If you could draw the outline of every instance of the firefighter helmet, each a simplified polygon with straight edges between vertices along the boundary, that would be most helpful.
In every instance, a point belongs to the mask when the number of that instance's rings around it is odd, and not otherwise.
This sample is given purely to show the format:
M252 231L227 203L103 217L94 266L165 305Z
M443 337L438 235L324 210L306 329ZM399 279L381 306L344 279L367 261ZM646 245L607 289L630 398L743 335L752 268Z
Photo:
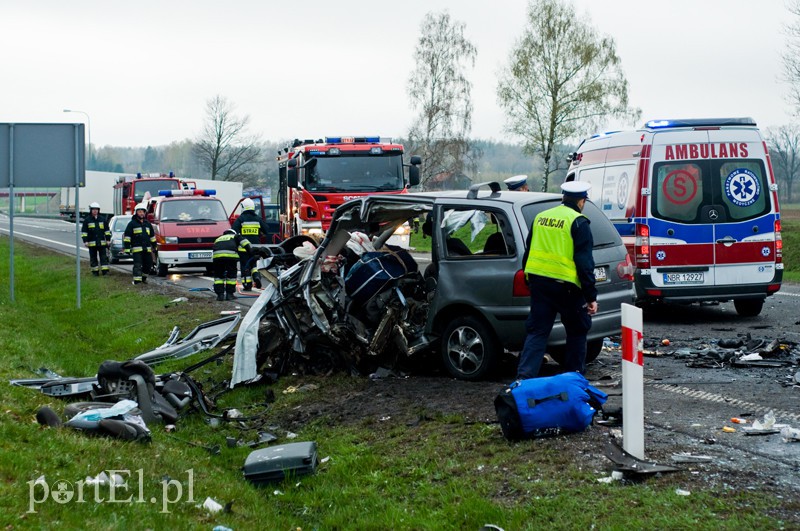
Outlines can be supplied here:
M252 199L248 198L245 198L242 202L242 210L245 211L249 210L253 210L255 209L255 205Z
M95 202L92 202L89 206L89 208L90 210L95 209L100 210L101 207L100 207L99 203Z
M146 214L147 210L147 206L146 203L143 202L135 206L135 212L137 212L140 210L144 210Z

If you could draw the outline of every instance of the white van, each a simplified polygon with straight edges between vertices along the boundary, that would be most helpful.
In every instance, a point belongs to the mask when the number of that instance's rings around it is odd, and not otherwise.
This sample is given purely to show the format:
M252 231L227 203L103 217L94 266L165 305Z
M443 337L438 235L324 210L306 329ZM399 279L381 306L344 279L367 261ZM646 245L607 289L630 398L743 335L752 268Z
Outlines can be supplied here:
M566 180L589 181L592 185L590 197L612 221L623 239L636 267L635 280L638 302L666 301L733 301L738 314L744 316L759 315L766 297L779 291L783 273L781 230L777 188L766 143L751 118L649 120L640 130L599 134L585 140L571 156Z

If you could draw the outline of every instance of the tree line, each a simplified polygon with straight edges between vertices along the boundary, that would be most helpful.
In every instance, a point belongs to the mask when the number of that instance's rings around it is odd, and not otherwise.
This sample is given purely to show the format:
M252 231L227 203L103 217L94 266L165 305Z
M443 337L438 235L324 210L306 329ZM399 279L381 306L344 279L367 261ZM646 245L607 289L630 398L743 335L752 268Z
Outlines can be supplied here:
M555 191L566 169L566 155L576 148L572 143L602 128L611 118L634 125L642 113L628 102L628 84L612 37L598 33L587 16L579 16L570 0L529 0L524 27L499 71L496 89L497 101L506 114L505 129L516 143L502 143L471 138L472 104L470 73L479 51L468 37L466 25L446 12L428 12L423 18L414 54L414 66L406 84L413 115L405 138L406 152L422 156L421 189L433 188L442 176L465 176L460 182L483 182L521 173L528 174L535 189ZM215 95L207 101L203 128L194 139L174 142L168 146L140 148L101 148L92 153L91 169L114 171L164 171L168 168L185 177L241 181L247 186L277 186L277 170L273 155L289 141L268 142L249 131L249 115L236 113L234 104L221 95ZM790 123L765 131L782 199L792 201L792 186L800 169L800 124ZM785 78L791 89L789 100L797 113L800 108L800 0L792 0L789 9L795 18L787 26L789 41L783 57Z

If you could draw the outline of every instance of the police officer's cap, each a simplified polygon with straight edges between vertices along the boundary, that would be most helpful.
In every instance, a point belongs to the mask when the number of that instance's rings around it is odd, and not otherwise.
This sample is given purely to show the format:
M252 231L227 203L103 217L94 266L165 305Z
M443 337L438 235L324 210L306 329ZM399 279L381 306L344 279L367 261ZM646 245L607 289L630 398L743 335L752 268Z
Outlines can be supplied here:
M518 189L527 184L527 175L518 175L505 179L504 182L507 186L509 190L514 190Z
M591 187L590 183L578 181L569 181L571 182L566 182L561 185L561 189L564 197L567 197L575 199L588 199L588 192Z

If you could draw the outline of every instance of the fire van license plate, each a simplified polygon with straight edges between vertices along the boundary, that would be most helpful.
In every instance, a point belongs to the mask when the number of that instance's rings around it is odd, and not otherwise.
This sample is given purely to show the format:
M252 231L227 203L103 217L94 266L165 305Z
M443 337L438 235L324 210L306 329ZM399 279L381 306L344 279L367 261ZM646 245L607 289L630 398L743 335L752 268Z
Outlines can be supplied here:
M664 284L703 284L704 280L704 272L688 272L686 273L663 273L663 280Z
M211 259L212 257L212 252L190 252L188 256L190 260L191 259Z
M595 267L594 272L595 280L598 282L602 282L607 280L607 276L606 269L603 267Z

